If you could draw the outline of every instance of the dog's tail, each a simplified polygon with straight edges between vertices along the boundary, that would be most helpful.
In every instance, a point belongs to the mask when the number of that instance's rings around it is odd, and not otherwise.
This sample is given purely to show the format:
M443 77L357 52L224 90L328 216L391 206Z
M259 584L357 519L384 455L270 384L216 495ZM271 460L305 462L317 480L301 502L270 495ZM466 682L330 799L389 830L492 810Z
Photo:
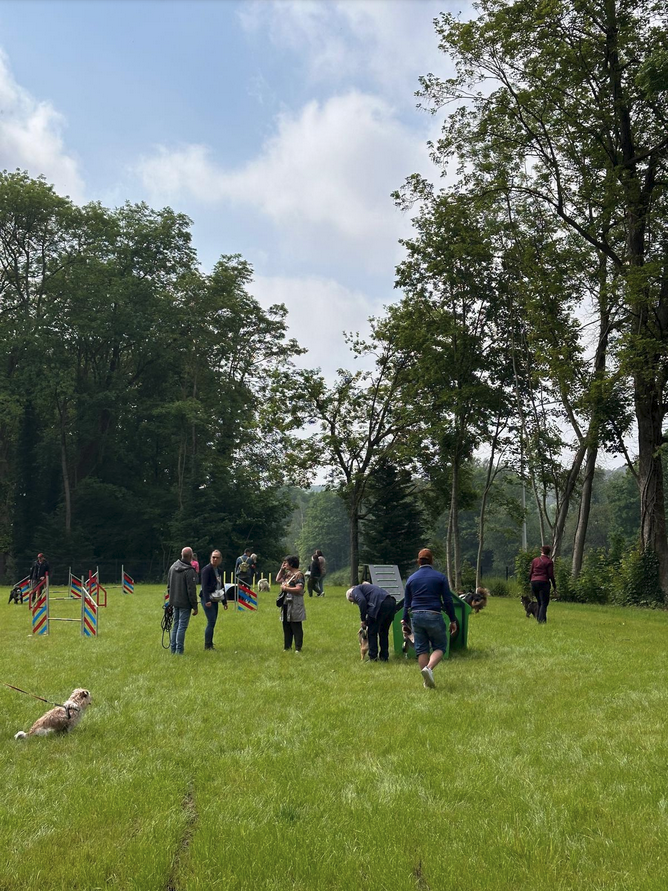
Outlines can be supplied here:
M18 731L15 735L15 740L27 738L27 734L23 731Z

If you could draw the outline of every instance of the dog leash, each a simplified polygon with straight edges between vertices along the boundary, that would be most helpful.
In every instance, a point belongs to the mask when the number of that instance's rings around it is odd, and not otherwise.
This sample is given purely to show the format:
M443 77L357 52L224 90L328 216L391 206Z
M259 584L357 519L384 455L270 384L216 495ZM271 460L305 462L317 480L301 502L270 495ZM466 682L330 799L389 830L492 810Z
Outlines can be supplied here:
M51 701L10 684L2 681L3 685L16 691L22 693L45 703L61 708L66 712L69 721L70 711L72 709L79 711L80 710L78 706L67 706Z

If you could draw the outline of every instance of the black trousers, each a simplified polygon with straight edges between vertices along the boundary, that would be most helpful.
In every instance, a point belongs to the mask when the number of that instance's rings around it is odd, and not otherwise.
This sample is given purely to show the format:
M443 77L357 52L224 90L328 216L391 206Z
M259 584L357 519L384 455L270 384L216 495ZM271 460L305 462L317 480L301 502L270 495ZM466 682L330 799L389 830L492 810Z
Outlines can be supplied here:
M538 601L538 607L537 622L542 623L546 623L546 616L547 610L550 600L550 581L531 581L532 592Z
M375 619L367 618L367 625L369 648L369 660L375 660L388 661L389 655L389 630L392 625L396 610L396 600L389 595L382 603L378 615Z
M287 650L291 649L293 640L294 637L295 649L297 651L302 649L303 641L303 626L302 622L294 622L282 621L284 636L284 649Z

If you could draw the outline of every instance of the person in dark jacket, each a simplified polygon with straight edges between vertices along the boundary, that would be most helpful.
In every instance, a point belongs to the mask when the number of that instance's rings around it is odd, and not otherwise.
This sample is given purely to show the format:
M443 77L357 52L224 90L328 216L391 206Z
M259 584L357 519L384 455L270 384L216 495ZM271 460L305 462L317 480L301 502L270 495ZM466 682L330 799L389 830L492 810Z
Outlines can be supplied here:
M32 592L43 579L49 571L49 565L44 554L43 553L39 553L36 560L32 565L29 576L31 588L30 597L31 605L33 598Z
M532 561L530 572L530 580L532 592L538 602L537 622L543 624L547 622L546 615L550 599L550 585L552 585L555 595L557 593L553 562L550 556L551 548L547 546L541 546L541 555Z
M408 625L410 615L415 648L425 687L434 688L433 668L441 661L447 648L447 633L442 614L445 610L450 620L450 633L453 634L457 628L452 596L447 579L444 575L433 568L433 553L428 549L421 549L418 554L419 569L408 579L405 590L403 624Z
M358 604L362 627L367 629L370 661L382 661L387 662L389 658L389 630L392 624L396 611L396 602L393 596L379 586L366 582L351 588L345 593L349 602Z
M172 654L183 655L185 635L190 620L191 612L194 617L198 613L196 584L196 574L191 562L193 553L191 548L187 547L181 551L181 559L177 560L169 569L167 586L169 595L169 603L173 609L173 623L170 640L170 650Z
M317 596L320 596L320 580L321 572L320 563L316 552L312 555L309 570L309 575L307 584L307 588L309 597L313 597L313 591L316 591Z
M222 603L224 610L228 610L228 605L220 569L222 561L222 555L219 550L215 550L211 553L210 562L201 569L201 583L200 600L207 619L207 624L204 634L204 650L214 650L213 637L218 614L219 604Z

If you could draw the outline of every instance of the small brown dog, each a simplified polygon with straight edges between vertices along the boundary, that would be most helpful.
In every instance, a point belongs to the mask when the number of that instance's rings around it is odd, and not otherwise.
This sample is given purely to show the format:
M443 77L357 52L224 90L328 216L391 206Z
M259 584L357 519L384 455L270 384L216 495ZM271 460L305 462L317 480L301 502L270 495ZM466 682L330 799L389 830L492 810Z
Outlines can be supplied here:
M489 590L483 587L479 587L473 592L469 592L461 598L472 607L476 615L484 608L486 607L489 594Z
M360 647L361 660L363 663L368 655L369 649L368 633L367 628L361 627L358 632L358 639Z
M72 693L67 701L61 706L57 706L46 713L35 722L28 732L18 731L14 738L22 739L32 735L39 736L44 736L54 733L62 733L70 731L78 724L85 710L91 702L91 695L89 691L78 687Z
M526 613L526 617L532 617L537 618L538 610L538 603L524 594L521 598L521 601Z

